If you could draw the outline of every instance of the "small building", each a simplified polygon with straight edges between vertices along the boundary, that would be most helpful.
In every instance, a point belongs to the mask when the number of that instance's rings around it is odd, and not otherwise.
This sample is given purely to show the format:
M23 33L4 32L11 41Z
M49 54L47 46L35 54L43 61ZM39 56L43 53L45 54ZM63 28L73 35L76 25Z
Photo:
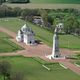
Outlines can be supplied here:
M59 23L55 26L58 27L59 30L58 33L61 33L63 28L64 28L64 24L63 23Z
M35 44L35 39L34 38L35 34L30 27L26 26L26 23L18 32L17 37L16 35L16 39L18 42L22 42L26 44L26 45L31 44L29 45Z
M33 23L42 27L43 25L44 27L44 22L41 16L34 16Z
M56 26L61 29L63 28L64 24L62 23L58 23Z

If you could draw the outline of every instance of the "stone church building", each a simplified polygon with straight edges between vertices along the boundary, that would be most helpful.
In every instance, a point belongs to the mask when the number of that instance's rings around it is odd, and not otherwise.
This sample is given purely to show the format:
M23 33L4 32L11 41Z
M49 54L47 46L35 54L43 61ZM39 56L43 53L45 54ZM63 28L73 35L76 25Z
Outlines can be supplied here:
M30 44L31 45L35 44L35 39L34 38L35 34L30 27L26 26L26 23L18 32L17 37L16 35L16 39L18 42L22 42L26 44L26 45Z

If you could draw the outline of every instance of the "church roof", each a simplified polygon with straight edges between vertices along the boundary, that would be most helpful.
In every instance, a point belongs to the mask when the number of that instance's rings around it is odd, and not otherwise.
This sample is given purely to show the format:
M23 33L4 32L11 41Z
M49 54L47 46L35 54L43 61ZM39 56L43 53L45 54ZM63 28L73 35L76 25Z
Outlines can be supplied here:
M34 36L34 33L30 27L26 26L26 24L24 24L24 25L21 29L21 30L23 33L24 34L33 34Z

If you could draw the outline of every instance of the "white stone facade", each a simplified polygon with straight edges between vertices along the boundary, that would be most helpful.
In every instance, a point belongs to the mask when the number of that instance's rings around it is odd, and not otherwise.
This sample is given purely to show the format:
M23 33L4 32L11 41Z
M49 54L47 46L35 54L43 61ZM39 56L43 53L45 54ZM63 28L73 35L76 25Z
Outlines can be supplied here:
M65 59L65 56L62 56L59 50L59 40L58 35L58 31L60 27L57 26L55 29L53 37L53 47L51 55L46 56L47 58L52 59Z
M31 28L27 27L26 24L18 31L17 37L16 35L16 39L18 42L22 42L26 44L26 45L31 44L29 45L35 44L35 40L34 37L35 35Z
M64 24L63 23L59 23L56 25L58 28L58 33L62 33L64 31L62 31L64 27Z
M56 59L60 57L59 48L59 44L57 32L58 32L58 28L55 28L53 39L53 45L52 54L47 56L46 57L50 59Z

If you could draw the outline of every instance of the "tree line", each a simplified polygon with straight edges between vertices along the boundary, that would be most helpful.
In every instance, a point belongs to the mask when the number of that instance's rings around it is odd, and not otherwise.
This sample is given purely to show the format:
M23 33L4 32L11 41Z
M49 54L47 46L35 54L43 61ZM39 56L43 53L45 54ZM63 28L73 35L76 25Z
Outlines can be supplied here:
M12 8L5 5L1 5L3 6L0 6L0 18L7 17L18 17L24 20L29 21L33 23L34 16L41 16L44 22L44 24L43 28L45 28L51 31L53 31L55 27L58 23L64 23L64 29L63 29L65 33L70 34L75 34L80 35L80 11L79 11L75 9L22 9L18 7Z
M30 0L0 0L0 4L1 4L5 2L14 3L30 3Z
M29 0L8 0L8 2L13 3L29 3L31 1Z

